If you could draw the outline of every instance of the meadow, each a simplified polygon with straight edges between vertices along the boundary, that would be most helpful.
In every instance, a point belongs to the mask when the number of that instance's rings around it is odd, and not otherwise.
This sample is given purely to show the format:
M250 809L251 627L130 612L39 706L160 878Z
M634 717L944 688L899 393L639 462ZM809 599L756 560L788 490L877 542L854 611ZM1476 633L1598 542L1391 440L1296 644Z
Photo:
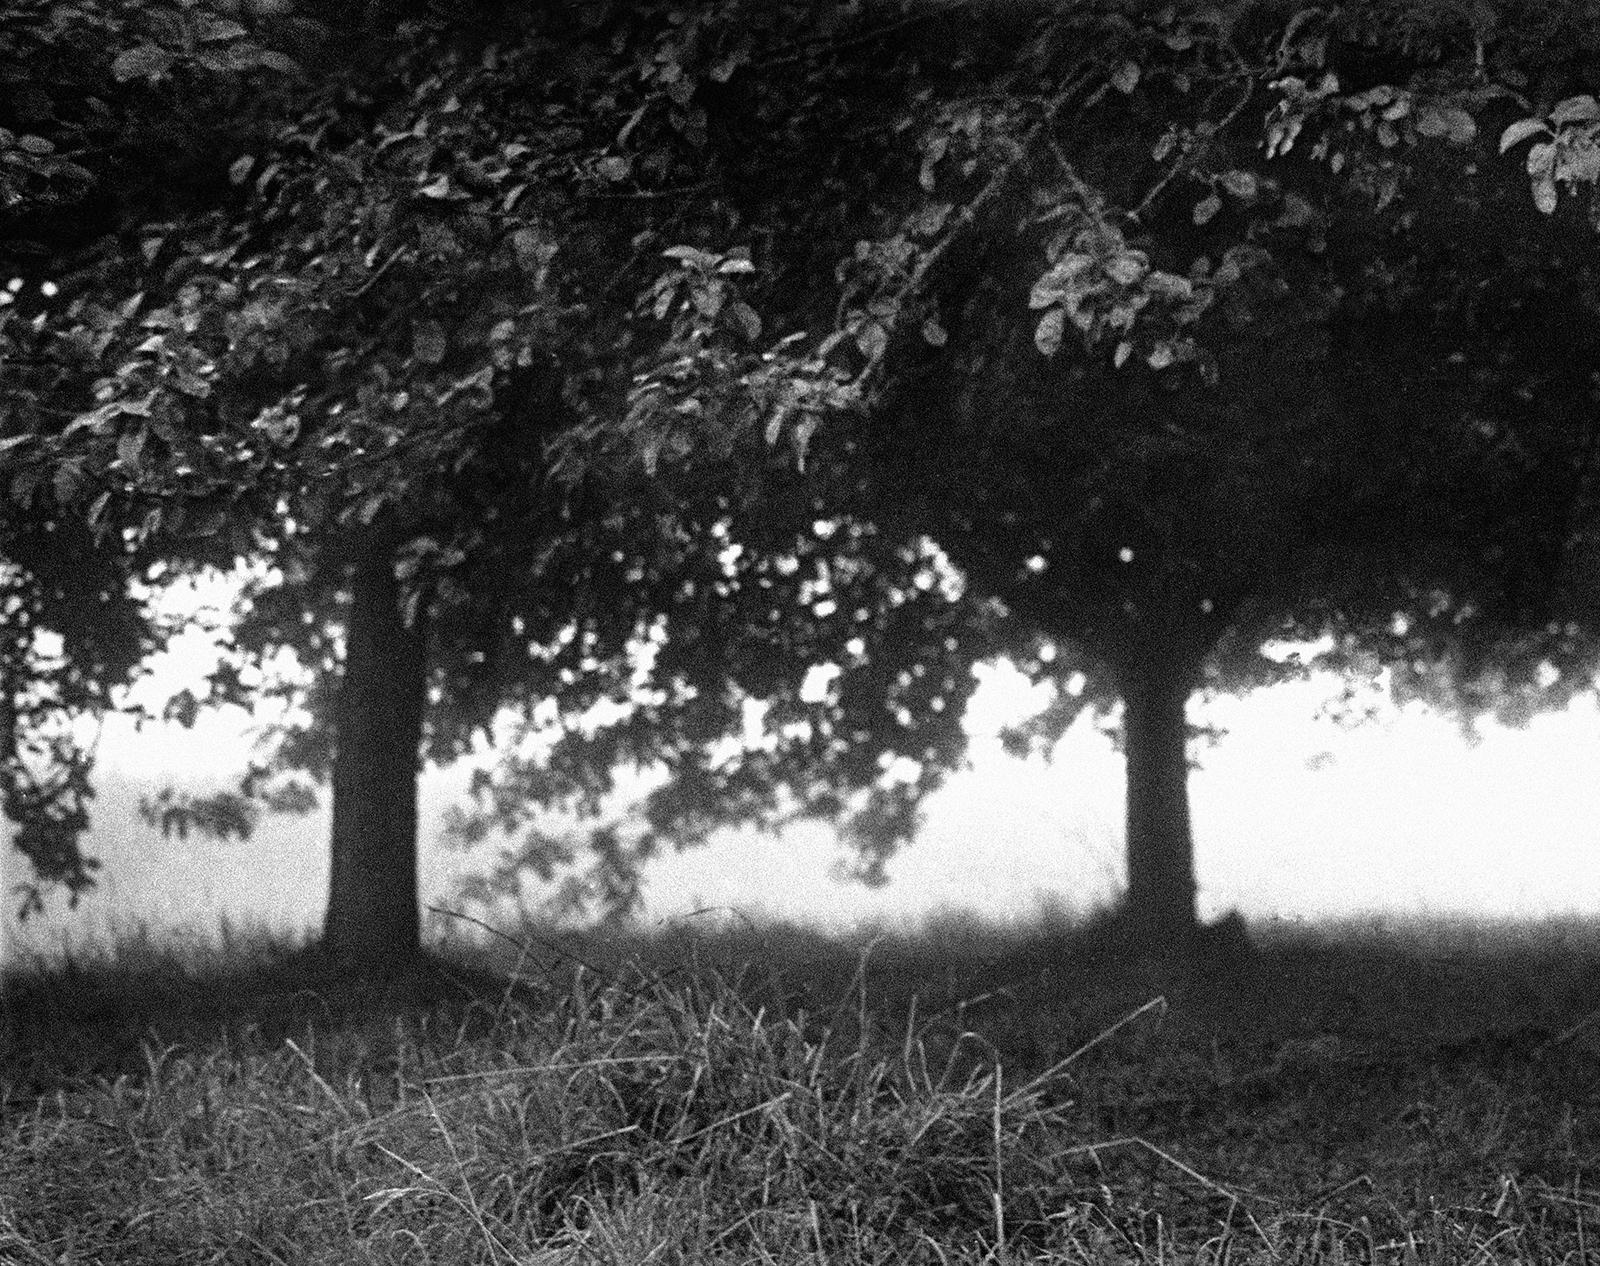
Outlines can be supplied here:
M827 937L791 927L691 920L649 932L562 934L530 928L512 938L446 945L384 987L342 977L312 950L238 939L201 951L132 940L99 957L12 970L1 1001L0 1262L35 1263L1113 1263L1587 1263L1600 1225L1600 931L1591 925L1351 924L1253 929L1250 943L1218 941L1206 963L1173 966L1129 955L1106 925L1051 918L1001 929L951 916L913 932Z

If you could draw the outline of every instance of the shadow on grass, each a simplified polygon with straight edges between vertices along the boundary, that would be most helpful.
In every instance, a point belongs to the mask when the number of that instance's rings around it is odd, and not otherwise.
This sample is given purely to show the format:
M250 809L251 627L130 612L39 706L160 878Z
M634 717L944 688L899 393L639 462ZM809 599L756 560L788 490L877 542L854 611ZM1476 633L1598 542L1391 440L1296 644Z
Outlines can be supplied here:
M467 1022L473 1014L528 989L484 964L430 952L380 978L352 974L313 946L265 938L229 939L213 946L164 945L143 934L86 956L36 961L8 969L0 979L0 1079L8 1101L94 1080L142 1073L151 1050L204 1048L229 1039L275 1044L311 1033L368 1029L396 1019L428 1019L434 1024Z
M181 951L134 941L105 957L10 974L4 994L6 1114L0 1146L0 1259L106 1261L772 1262L1553 1261L1586 1253L1600 1153L1600 957L1592 928L1487 929L1481 925L1272 929L1187 961L1132 955L1107 924L1056 919L1000 928L952 915L913 931L830 937L788 926L697 919L648 930L566 933L531 927L487 945L452 944L380 984L352 978L313 950L270 943Z
M532 926L474 938L486 925L458 918L445 944L379 979L352 975L313 946L229 934L213 945L163 944L145 934L125 939L109 951L12 967L0 979L0 1078L12 1095L43 1092L87 1078L138 1073L148 1046L203 1046L227 1037L277 1042L313 1031L368 1028L402 1018L466 1026L512 998L536 1011L580 982L640 989L718 979L755 1007L850 1033L866 1019L882 1032L914 1024L977 1034L1018 1067L1040 1068L1157 995L1169 1004L1164 1041L1243 1050L1266 1060L1285 1042L1401 1051L1587 1047L1600 1041L1600 925L1573 920L1523 925L1440 920L1245 926L1233 918L1203 930L1196 954L1175 957L1143 953L1114 916L1077 919L1058 913L999 926L959 912L938 916L913 929L864 928L834 936L785 923L761 924L725 911L651 927L562 931Z

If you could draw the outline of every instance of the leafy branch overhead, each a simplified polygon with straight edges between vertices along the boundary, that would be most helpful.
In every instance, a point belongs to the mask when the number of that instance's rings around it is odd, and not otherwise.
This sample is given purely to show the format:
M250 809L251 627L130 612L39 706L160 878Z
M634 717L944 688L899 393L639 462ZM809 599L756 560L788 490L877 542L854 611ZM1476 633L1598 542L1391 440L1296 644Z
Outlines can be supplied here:
M1558 204L1558 184L1575 191L1582 184L1590 187L1589 217L1592 224L1600 231L1600 104L1592 94L1585 93L1558 101L1547 116L1527 116L1509 125L1501 135L1499 149L1502 155L1526 139L1537 138L1527 152L1526 164L1535 203L1544 214L1554 214Z
M1070 330L1090 353L1106 352L1119 368L1134 356L1158 372L1191 364L1206 381L1215 369L1206 331L1236 329L1286 286L1314 306L1334 297L1316 290L1316 258L1326 252L1329 217L1360 210L1336 200L1357 195L1376 224L1386 213L1402 228L1428 216L1429 181L1460 182L1468 198L1494 197L1501 177L1478 144L1481 130L1509 110L1529 109L1524 68L1486 53L1485 33L1460 14L1410 15L1411 30L1387 32L1365 9L1301 10L1270 26L1244 7L1160 10L1140 21L1112 9L1087 4L1051 16L1003 51L1017 61L999 68L970 55L935 93L917 81L926 68L909 51L905 104L883 120L882 144L914 142L915 188L891 165L897 185L878 185L881 203L904 208L879 235L859 238L835 264L841 288L833 319L778 349L794 378L809 382L821 367L858 392L875 384L901 331L939 347L947 335L938 310L940 266L960 256L962 244L997 234L1024 234L1040 242L1044 266L1027 291L1039 352L1054 357ZM1596 187L1594 97L1584 93L1506 127L1501 150L1538 132L1528 163L1535 207L1553 213L1557 185ZM1372 69L1347 50L1400 36L1390 64L1409 70L1404 82L1360 83ZM680 378L680 387L702 407L708 381ZM815 427L808 421L795 439L799 455ZM1006 93L996 96L985 73L1001 78ZM964 69L972 78L952 91L949 81ZM751 385L735 375L723 382L728 391ZM666 401L658 381L644 396ZM747 408L773 407L750 393Z

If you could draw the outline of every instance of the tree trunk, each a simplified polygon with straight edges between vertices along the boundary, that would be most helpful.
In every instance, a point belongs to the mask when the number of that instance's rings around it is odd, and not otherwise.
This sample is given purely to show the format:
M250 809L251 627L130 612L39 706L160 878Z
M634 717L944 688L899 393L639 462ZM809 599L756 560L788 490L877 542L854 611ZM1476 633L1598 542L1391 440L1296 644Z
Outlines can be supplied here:
M389 550L375 549L361 553L350 571L351 596L342 676L334 709L335 734L330 887L323 946L338 957L369 965L400 963L414 957L419 947L417 868L417 791L420 745L426 698L426 638L420 618L407 627L401 608L401 594Z
M1191 690L1191 675L1180 666L1150 658L1123 672L1124 744L1126 763L1126 851L1128 884L1124 911L1130 925L1141 939L1182 952L1191 944L1197 921L1193 847L1188 792L1185 706Z

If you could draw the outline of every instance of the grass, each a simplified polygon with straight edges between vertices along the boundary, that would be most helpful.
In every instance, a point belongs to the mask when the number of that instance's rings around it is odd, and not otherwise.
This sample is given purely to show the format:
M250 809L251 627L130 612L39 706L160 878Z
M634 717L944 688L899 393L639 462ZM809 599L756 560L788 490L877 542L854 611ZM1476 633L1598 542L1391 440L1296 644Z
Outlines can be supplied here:
M680 925L648 934L572 937L529 931L518 946L448 950L381 988L344 978L316 954L266 942L185 951L134 940L101 959L14 972L5 982L0 1080L0 1261L23 1263L1024 1263L1543 1263L1584 1266L1600 1228L1600 932L1580 924L1489 930L1475 924L1266 930L1199 970L1130 959L1105 930L1056 918L1000 930L952 916L913 933L834 939L788 927Z

